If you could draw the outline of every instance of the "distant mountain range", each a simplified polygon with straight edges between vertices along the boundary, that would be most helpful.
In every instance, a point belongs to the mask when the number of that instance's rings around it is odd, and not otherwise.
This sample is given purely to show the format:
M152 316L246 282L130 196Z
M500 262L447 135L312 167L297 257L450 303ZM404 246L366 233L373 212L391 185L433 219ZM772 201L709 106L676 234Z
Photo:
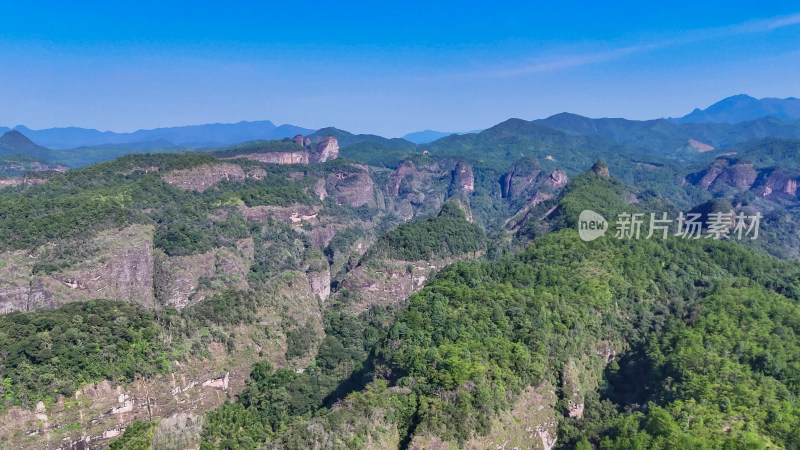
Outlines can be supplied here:
M403 136L403 139L407 140L416 144L426 144L451 135L460 135L472 133L478 133L483 130L474 130L466 132L445 132L429 130L415 132L409 133Z
M689 114L680 118L668 119L676 123L729 123L733 124L768 117L772 117L784 120L800 119L800 99L792 97L784 99L772 98L757 99L744 94L740 94L721 100L704 110L696 109Z
M388 138L371 134L355 134L331 127L314 130L286 124L278 126L269 121L243 122L231 124L211 124L140 130L130 133L115 133L75 127L33 130L21 125L11 129L0 127L0 153L6 155L18 154L63 163L73 168L113 159L128 153L192 151L227 147L245 142L283 139L300 134L316 142L331 134L337 138L343 156L373 165L391 167L411 152L422 151L419 145L438 154L481 161L488 157L500 166L522 154L534 157L549 157L563 162L567 152L582 162L586 147L618 154L633 150L645 155L653 155L682 160L694 154L732 146L750 140L766 138L800 138L800 100L795 98L759 100L745 95L737 95L725 99L704 110L697 110L681 118L659 119L641 121L616 118L590 118L568 113L562 113L543 119L528 121L513 119L482 131L448 133L430 130L410 133L401 138ZM491 156L502 148L504 154Z
M678 123L665 119L659 119L642 121L613 118L594 119L568 113L563 113L532 122L575 135L592 135L605 137L619 144L664 155L694 144L698 150L703 144L716 148L731 146L749 140L767 137L788 138L800 138L800 120L784 120L768 117L732 124L726 123Z
M270 121L258 121L250 122L245 121L231 124L209 124L140 130L129 133L102 132L98 130L74 127L33 130L21 125L13 128L38 144L55 149L69 149L79 147L96 147L117 148L121 145L130 148L163 148L175 146L194 147L224 146L251 140L267 140L280 139L298 134L308 135L314 130L287 124L276 126ZM0 127L0 133L10 130L5 127Z

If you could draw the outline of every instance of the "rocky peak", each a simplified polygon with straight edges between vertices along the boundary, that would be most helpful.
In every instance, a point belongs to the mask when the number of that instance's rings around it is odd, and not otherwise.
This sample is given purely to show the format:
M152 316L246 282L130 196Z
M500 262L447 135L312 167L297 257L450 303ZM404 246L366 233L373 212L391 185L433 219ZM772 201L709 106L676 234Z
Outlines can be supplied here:
M610 178L609 170L607 164L603 161L596 161L590 170L601 177Z
M791 174L779 169L770 168L762 170L752 188L758 196L765 197L774 195L796 197L798 181L800 177Z
M545 182L549 186L554 189L561 188L567 184L568 178L566 172L560 169L556 169L549 176Z
M397 168L391 174L389 178L389 190L391 195L395 197L399 196L401 185L406 177L412 177L416 172L416 166L410 159L406 159L401 161Z
M713 191L720 191L732 188L739 190L752 190L757 195L763 197L778 195L796 197L797 193L797 184L800 176L788 172L780 168L757 168L750 162L727 156L718 158L704 170L687 176L687 181L699 187Z
M688 178L700 187L712 190L718 190L727 187L732 187L742 189L747 189L751 187L756 180L758 173L753 164L748 162L728 157L722 157L717 159L703 171L689 176Z
M473 168L467 163L459 161L456 165L452 173L452 183L451 185L453 190L460 190L467 193L470 193L474 191L474 177Z
M339 153L339 147L337 139L332 135L328 135L317 144L315 153L312 157L312 163L318 163L337 158Z
M526 194L531 186L535 184L541 172L540 164L535 159L523 158L516 163L508 172L502 176L500 180L502 197L505 198L517 198Z
M301 146L304 146L304 138L302 135L298 134L292 138L292 141Z

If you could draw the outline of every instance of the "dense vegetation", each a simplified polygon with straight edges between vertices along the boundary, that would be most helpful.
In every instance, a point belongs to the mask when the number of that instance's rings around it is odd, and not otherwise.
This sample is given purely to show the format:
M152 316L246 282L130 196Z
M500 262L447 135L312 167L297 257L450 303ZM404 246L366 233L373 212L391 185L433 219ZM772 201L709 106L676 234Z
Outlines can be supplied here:
M109 447L110 450L147 450L152 449L152 441L157 425L157 421L147 422L141 422L137 421L126 427L123 435L111 441Z
M373 369L369 354L389 325L393 312L383 307L374 307L360 314L353 314L346 311L349 296L345 294L337 297L338 303L328 310L325 321L326 337L320 345L315 361L301 373L285 368L274 369L267 361L256 362L247 386L236 402L223 404L220 408L207 414L203 435L202 449L223 448L255 448L257 444L274 438L277 434L297 425L298 420L326 410L319 407L329 406L346 394L363 388L369 380Z
M179 312L173 308L152 311L124 302L105 300L71 303L56 309L25 313L14 312L0 316L0 400L0 410L12 405L31 406L40 400L50 405L60 395L69 396L86 383L107 379L115 383L132 380L137 377L171 372L173 361L208 356L208 343L217 342L227 345L231 337L224 327L253 323L256 319L255 310L270 303L275 294L265 285L261 294L231 291L210 297Z
M467 221L464 210L455 202L446 202L436 217L407 224L402 224L380 238L365 257L366 259L381 257L410 261L441 259L478 251L485 249L485 232L479 225Z
M288 138L277 141L251 141L231 146L223 150L214 151L214 155L223 158L228 158L251 153L278 152L300 152L305 150L304 148Z
M148 375L169 369L170 361L164 346L156 337L162 328L158 321L170 318L166 315L157 318L155 313L144 311L130 304L110 301L93 301L85 303L74 303L55 310L26 313L16 312L0 316L0 353L3 357L1 376L3 380L2 393L5 405L19 404L26 405L35 404L38 400L54 401L57 395L71 396L83 383L103 379L133 379L137 374Z

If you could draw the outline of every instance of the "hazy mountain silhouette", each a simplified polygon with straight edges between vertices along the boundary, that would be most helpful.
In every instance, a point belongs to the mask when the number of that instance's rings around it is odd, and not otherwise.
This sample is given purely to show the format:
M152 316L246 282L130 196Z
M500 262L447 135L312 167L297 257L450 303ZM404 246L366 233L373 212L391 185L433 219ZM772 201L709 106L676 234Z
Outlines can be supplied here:
M785 120L800 119L800 99L792 97L784 99L774 98L757 99L743 94L739 94L724 99L710 106L704 110L698 109L680 118L669 119L677 123L707 123L711 122L718 123L737 123L767 117L773 117Z

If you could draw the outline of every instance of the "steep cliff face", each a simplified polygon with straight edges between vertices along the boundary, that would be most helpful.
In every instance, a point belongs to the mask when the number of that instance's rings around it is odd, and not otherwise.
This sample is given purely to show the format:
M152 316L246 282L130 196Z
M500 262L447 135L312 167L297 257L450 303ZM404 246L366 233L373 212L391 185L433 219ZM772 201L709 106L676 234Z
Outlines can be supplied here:
M728 187L743 189L747 189L751 187L755 181L757 176L757 171L752 164L726 158L719 158L703 171L699 173L691 175L690 178L695 181L697 186L711 190L719 190Z
M750 190L760 197L778 197L794 199L797 195L797 185L800 175L792 173L780 168L757 168L751 163L731 157L719 157L703 171L688 175L687 181L699 187L713 191L720 191L725 189Z
M256 320L250 325L241 325L226 331L230 338L228 346L215 342L208 343L206 358L181 360L169 374L158 374L150 378L139 378L114 385L108 381L87 384L70 396L60 398L53 404L40 403L33 409L13 407L0 415L0 434L3 444L11 448L69 448L90 450L107 448L109 440L120 435L133 422L161 419L157 433L162 448L190 448L199 438L205 413L242 392L252 369L253 362L260 359L268 360L275 366L298 370L305 367L314 357L316 348L298 358L286 358L287 333L299 324L310 324L318 343L322 338L321 306L302 273L292 272L266 287L271 294L271 302L253 311Z
M500 178L502 197L513 199L526 196L537 181L541 173L541 169L538 162L534 160L525 158L519 161L505 174Z
M224 158L222 159L232 159L243 158L261 162L279 164L308 164L310 161L309 153L306 151L298 151L296 152L274 152L252 153L238 155L234 157Z
M311 163L319 163L338 158L339 148L337 139L333 135L328 135L317 144L315 153L311 157Z
M241 241L236 249L220 248L201 254L169 257L160 250L155 252L154 291L159 304L172 306L180 309L204 299L211 293L226 289L247 290L249 287L246 276L253 261L253 239L249 238Z
M328 261L323 258L321 258L310 261L308 269L306 273L312 292L318 295L323 302L327 300L331 293L331 273Z
M780 169L768 169L762 171L753 186L754 193L762 197L766 197L770 196L796 198L797 196L797 186L800 176L789 173Z
M390 173L384 189L387 208L396 212L405 220L410 220L419 215L425 215L439 210L449 194L455 194L462 193L469 196L474 188L474 179L470 166L464 163L456 170L458 162L454 160L444 161L422 160L417 164L410 158L402 161L394 171Z
M468 194L474 192L475 188L474 183L474 175L472 166L460 160L453 171L453 177L451 187L451 191L456 190Z
M187 169L172 171L163 175L163 178L166 182L186 190L203 191L223 180L243 180L249 176L245 173L241 166L233 164L214 164L216 165L205 166ZM258 179L263 178L264 174L252 173L250 177Z
M721 173L731 164L727 159L717 159L708 167L703 171L696 174L690 175L689 179L697 186L708 189Z
M517 230L529 220L531 219L531 214L536 206L550 199L554 196L554 192L567 184L568 178L565 172L559 169L552 172L546 177L540 175L539 178L531 187L534 191L530 198L515 215L505 221L505 224L508 229Z
M334 198L337 204L344 205L348 205L353 207L366 206L373 208L378 207L376 199L375 185L371 177L367 166L357 165L350 170L338 170L334 173L328 176L326 182L326 191L328 195Z
M305 222L310 222L316 219L321 209L319 205L304 205L296 204L284 207L282 206L256 206L250 207L243 205L238 206L238 210L247 221L252 222L262 222L272 218L287 224L301 224Z
M413 261L385 260L373 261L368 264L359 265L347 274L341 285L345 289L357 294L357 300L351 302L350 306L355 313L370 309L373 305L394 306L422 288L432 273L451 263L457 259L448 259L437 261ZM465 255L464 259L469 259Z
M552 172L545 181L546 185L553 189L558 189L565 186L568 182L568 178L566 172L559 169Z
M293 142L305 149L305 151L289 152L259 152L237 155L226 159L244 158L262 162L280 164L315 164L338 158L339 150L338 140L332 135L327 136L313 146L310 138L297 135L292 138Z
M0 268L0 311L30 311L40 308L54 308L69 302L106 298L128 301L147 307L154 307L153 284L153 227L148 225L133 225L120 230L111 230L99 234L87 246L96 248L93 256L68 269L48 273L35 271L37 264L37 253L45 253L48 249L42 248L33 253L19 252L9 252L3 255L5 263Z

